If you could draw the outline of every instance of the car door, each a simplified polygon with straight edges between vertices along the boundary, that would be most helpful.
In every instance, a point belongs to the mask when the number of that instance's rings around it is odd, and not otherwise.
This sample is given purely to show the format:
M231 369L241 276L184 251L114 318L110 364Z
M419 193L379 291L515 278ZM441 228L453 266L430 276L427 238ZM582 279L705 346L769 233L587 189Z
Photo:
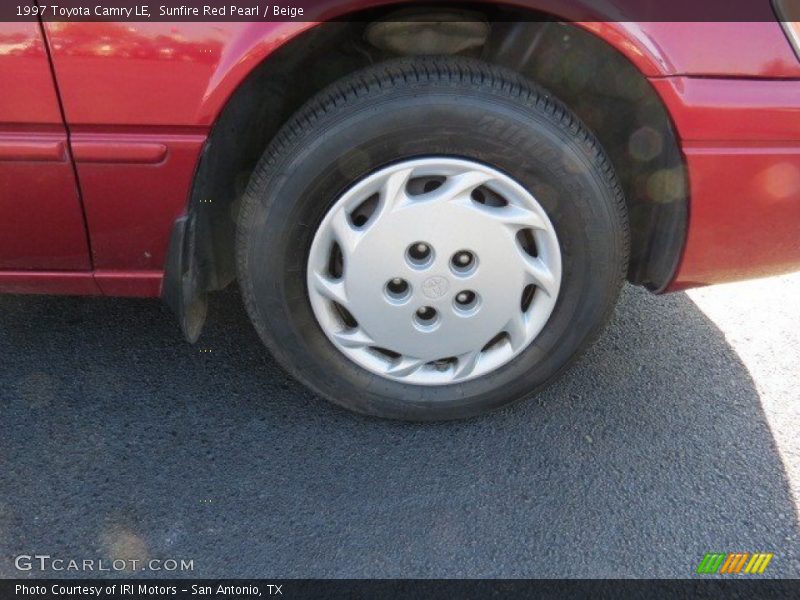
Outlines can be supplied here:
M0 271L83 271L91 269L90 252L78 188L68 146L68 139L40 26L37 22L2 22L0 26L0 161Z

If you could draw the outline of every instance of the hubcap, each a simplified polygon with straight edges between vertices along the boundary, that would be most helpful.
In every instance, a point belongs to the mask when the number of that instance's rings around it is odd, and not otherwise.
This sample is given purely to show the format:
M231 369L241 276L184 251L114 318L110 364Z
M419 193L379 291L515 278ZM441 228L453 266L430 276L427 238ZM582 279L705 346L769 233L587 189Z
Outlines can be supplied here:
M525 349L541 331L554 309L561 282L561 257L555 229L541 206L527 190L503 173L473 161L433 157L402 162L376 171L349 189L328 211L312 241L306 279L312 308L324 333L341 352L365 369L384 377L413 384L438 385L465 381L497 369Z

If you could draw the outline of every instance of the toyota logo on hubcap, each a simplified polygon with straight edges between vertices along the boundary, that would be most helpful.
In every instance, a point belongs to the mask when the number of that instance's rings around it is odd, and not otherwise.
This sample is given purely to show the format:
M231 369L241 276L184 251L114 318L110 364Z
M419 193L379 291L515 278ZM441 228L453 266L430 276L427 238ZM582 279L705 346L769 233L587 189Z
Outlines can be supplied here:
M448 281L445 277L439 276L434 276L425 280L422 285L423 294L430 299L436 299L440 298L448 291L449 285Z

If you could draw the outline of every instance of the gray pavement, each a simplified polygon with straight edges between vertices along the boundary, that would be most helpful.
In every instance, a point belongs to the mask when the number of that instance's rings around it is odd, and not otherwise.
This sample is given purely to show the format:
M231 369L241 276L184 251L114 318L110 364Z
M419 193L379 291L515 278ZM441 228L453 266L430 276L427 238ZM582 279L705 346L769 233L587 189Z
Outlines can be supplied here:
M15 571L13 556L40 553L66 558L193 559L196 577L543 577L580 576L689 577L705 552L774 551L767 575L800 577L800 533L797 497L797 373L784 370L800 366L796 332L764 348L745 362L730 334L709 318L716 302L733 302L736 296L656 296L628 286L610 328L574 369L539 397L501 412L464 422L424 425L401 424L354 416L315 397L284 374L260 344L233 289L213 298L211 323L197 347L184 344L169 312L156 300L0 296L0 577L42 575ZM799 326L796 292L800 278L790 278L763 318L779 327ZM726 312L725 328L741 322ZM762 385L754 380L754 371L769 379ZM760 299L752 310L766 310Z

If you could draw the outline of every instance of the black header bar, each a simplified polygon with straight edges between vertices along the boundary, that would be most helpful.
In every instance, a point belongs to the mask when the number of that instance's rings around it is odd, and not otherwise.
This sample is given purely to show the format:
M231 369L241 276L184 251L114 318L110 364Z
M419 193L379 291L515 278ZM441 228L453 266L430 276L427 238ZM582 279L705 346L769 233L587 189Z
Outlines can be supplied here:
M403 2L388 0L294 0L273 2L269 0L53 0L3 0L0 4L0 21L29 21L38 19L57 22L104 21L131 22L206 22L229 21L264 22L319 21L333 20L352 21L373 20L376 14L394 10L415 11L446 7L480 11L491 20L522 21L552 20L571 21L691 21L742 22L775 21L777 16L772 2L780 4L782 14L800 14L800 0L491 0L479 3L448 0L411 0Z

